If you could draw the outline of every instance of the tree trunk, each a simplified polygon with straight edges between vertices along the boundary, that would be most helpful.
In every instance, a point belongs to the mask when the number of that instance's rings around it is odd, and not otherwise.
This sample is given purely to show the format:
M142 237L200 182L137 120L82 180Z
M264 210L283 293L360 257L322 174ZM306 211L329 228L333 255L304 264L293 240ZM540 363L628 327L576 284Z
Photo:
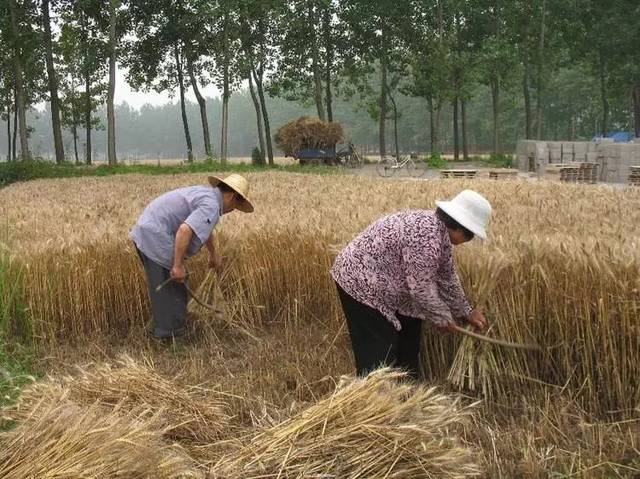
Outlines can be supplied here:
M49 0L42 0L41 9L43 18L44 34L44 42L46 54L46 65L50 98L52 126L53 132L56 161L59 164L63 162L65 158L62 137L60 118L60 107L58 93L58 84L54 66L53 57L49 5Z
M633 87L632 94L633 98L634 118L634 123L635 137L640 139L640 82Z
M76 98L75 94L76 90L75 77L71 74L70 97L71 110L72 122L72 131L74 142L74 146L75 164L79 166L80 162L78 152L78 126L81 123L79 117L78 119L76 104Z
M308 19L309 25L312 31L312 41L311 45L312 50L311 54L312 58L312 65L314 84L314 95L318 116L320 120L325 121L326 119L322 95L322 79L320 69L320 63L317 33L316 32L316 26L319 24L312 5L309 5Z
M500 153L499 138L499 82L497 77L492 77L491 80L492 104L493 122L493 130L492 149L493 155L497 155Z
M17 143L18 121L18 101L15 88L14 86L14 93L13 126L13 130L12 153L12 160L15 161L17 160Z
M28 144L26 117L26 110L23 86L23 80L22 76L23 72L21 61L22 57L19 46L21 43L18 26L17 13L17 9L15 0L9 0L10 21L11 27L14 51L15 92L17 103L17 109L20 133L21 157L24 160L30 160L30 154Z
M107 156L109 165L114 166L118 164L118 160L116 156L116 120L115 109L113 104L116 88L116 3L119 0L109 0L109 84L107 94Z
M381 59L381 85L380 100L379 107L380 105L379 130L379 153L381 158L386 157L386 145L385 130L387 114L387 67L386 58L384 55ZM382 43L384 46L385 39L385 35L383 30L382 37Z
M254 107L256 113L257 129L258 134L259 146L261 154L261 163L264 164L265 162L265 144L263 128L263 124L259 100L258 100L253 83L251 72L248 76L249 84L249 88Z
M430 137L430 152L432 155L436 152L435 147L435 136L434 115L433 100L431 96L429 96L428 99L429 117L430 129L429 133Z
M189 59L187 59L187 67L192 87L198 103L199 107L203 132L205 153L208 158L213 157L211 145L209 128L206 107L206 101L202 95L198 87L193 66L193 62Z
M265 99L262 78L262 67L259 71L253 70L254 79L255 81L262 112L264 124L267 149L267 154L269 162L269 165L274 165L273 151L270 131L270 127L267 109Z
M331 86L334 55L331 27L331 13L330 8L324 8L323 17L324 34L326 55L325 76L325 98L327 110L327 119L330 123L333 121L332 100L332 90Z
M11 149L12 145L11 136L11 97L12 96L8 95L7 100L7 154L6 161L11 161L12 157L11 156Z
M528 56L527 54L525 57L523 79L523 90L525 109L525 139L532 139L532 124L531 109L530 86L529 88L530 80L530 68Z
M92 107L91 94L91 82L89 73L85 70L85 122L86 140L86 144L85 161L87 165L92 165L92 154L91 133L92 129L91 120Z
M399 150L398 131L398 117L397 106L395 100L389 91L388 95L392 105L394 116L394 134L395 152L396 158L399 162L400 156Z
M183 73L180 58L179 48L176 42L174 46L174 54L176 65L176 69L178 80L180 97L181 113L187 149L187 156L188 162L193 162L193 154L191 138L190 136L185 102L185 93Z
M463 99L460 100L461 110L461 119L462 135L463 157L466 161L469 155L468 148L467 128L466 113L466 101Z
M542 19L538 58L538 70L537 93L537 112L536 116L537 124L537 139L542 139L543 131L543 104L544 60L545 29L546 21L546 0L543 0L542 5Z
M230 64L228 38L229 11L225 10L224 18L223 37L223 86L222 103L221 148L221 161L224 165L227 161L228 147L228 106L230 93L229 88L229 72Z
M455 161L459 159L459 152L460 148L459 143L459 133L458 110L458 99L456 95L452 101L453 109L453 132L454 152L453 156Z
M436 107L435 122L433 132L433 137L435 148L435 153L439 154L443 153L443 149L440 143L440 122L442 107L442 101L438 100Z
M72 131L74 146L75 164L79 166L80 162L78 154L77 142L78 138L77 127L75 123L72 127Z
M228 137L228 107L230 94L229 91L228 65L224 67L223 81L222 110L222 120L221 143L221 160L224 165L227 161Z
M609 106L607 90L606 80L606 64L604 59L604 55L602 51L600 51L599 56L599 74L601 95L602 107L603 107L602 114L602 136L606 137L608 133Z
M109 75L107 103L107 148L108 164L114 166L117 164L115 130L115 115L114 102L116 75L116 9L118 0L110 0L109 5Z

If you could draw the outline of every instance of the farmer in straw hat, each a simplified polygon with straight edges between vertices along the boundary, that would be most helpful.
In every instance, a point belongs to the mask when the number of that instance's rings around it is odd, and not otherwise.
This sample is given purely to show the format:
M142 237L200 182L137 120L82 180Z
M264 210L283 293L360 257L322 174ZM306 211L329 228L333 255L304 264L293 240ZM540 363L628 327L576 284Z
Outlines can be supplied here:
M454 320L465 321L479 329L486 328L487 323L483 313L470 307L460 283L453 261L452 247L469 241L476 236L485 239L487 226L491 213L491 206L485 198L472 190L464 190L450 201L436 201L436 210L409 210L397 212L381 218L373 223L348 244L335 260L331 273L336 283L339 296L349 329L358 375L364 375L381 365L390 365L407 370L415 380L419 375L419 357L422 322L426 320L441 331L453 331Z
M187 274L184 261L199 251L204 244L209 252L209 266L220 272L221 266L221 256L215 249L212 232L222 215L237 210L247 213L253 212L253 206L248 198L250 184L242 175L232 174L225 178L209 177L209 185L191 186L170 191L153 200L144 210L130 234L144 266L148 282L153 321L151 333L157 338L170 338L180 336L186 332L187 292L184 284ZM169 278L173 280L158 290Z

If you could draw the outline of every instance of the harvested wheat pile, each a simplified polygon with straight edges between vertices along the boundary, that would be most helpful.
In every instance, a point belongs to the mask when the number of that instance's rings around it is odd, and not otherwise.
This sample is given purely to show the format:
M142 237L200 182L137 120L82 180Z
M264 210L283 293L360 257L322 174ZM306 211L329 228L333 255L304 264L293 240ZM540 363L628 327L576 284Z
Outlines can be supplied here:
M35 383L23 391L16 405L4 412L5 416L17 420L30 416L34 407L45 397L56 398L67 397L71 401L81 406L87 406L97 403L103 407L118 408L121 412L134 411L143 406L149 414L160 414L166 426L165 436L171 439L204 442L216 440L228 425L228 417L223 403L219 400L214 391L199 387L195 388L181 385L174 379L168 379L156 373L152 365L139 363L127 356L122 356L116 363L115 367L109 364L101 364L86 368L78 367L78 375L59 378L51 378Z
M276 145L285 153L285 156L291 156L297 151L304 148L308 148L312 149L333 147L344 139L344 133L341 125L336 122L325 122L317 118L303 116L285 124L278 129L275 136Z
M135 413L136 420L129 414L123 414L119 407L108 410L98 404L84 408L68 400L59 401L52 398L47 398L34 405L30 415L13 429L0 435L0 446L4 450L0 460L0 477L7 479L42 478L70 479L99 478L193 478L202 477L195 464L180 446L169 444L163 441L162 419L157 415L149 415L139 408Z
M349 478L376 477L401 478L462 478L480 475L481 470L472 451L461 442L460 435L465 420L470 414L470 409L461 407L449 397L437 393L434 389L408 383L404 373L388 369L379 369L363 379L349 379L337 388L334 394L275 426L266 428L242 441L237 450L220 460L210 471L213 478L276 478L329 477Z

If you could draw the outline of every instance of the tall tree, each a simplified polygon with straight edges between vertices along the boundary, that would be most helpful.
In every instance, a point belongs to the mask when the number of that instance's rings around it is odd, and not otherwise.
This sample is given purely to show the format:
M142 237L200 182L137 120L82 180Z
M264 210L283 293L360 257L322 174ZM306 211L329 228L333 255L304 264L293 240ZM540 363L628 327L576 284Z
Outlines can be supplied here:
M340 26L339 3L331 0L296 0L287 3L281 10L278 27L281 33L280 48L281 59L277 62L277 70L269 90L272 94L305 104L313 102L319 119L332 121L333 117L332 101L333 97L332 89L337 83L339 76L335 73L341 69L339 64L341 60L340 50L343 34Z
M237 0L237 5L241 26L238 34L241 46L242 64L241 68L248 68L256 88L265 133L266 153L270 165L274 165L274 160L269 113L266 101L266 89L273 80L266 77L279 59L277 46L279 45L280 32L278 27L279 23L278 19L283 7L280 0L265 0L258 2L251 0Z
M56 162L59 164L63 162L65 158L60 117L60 106L58 94L58 81L54 65L51 26L49 6L49 0L42 0L41 7L44 31L44 43L45 47L47 72L50 101L51 117L53 133Z
M205 86L211 82L211 71L216 72L212 53L220 40L219 31L216 27L220 22L219 16L220 2L212 2L200 0L189 0L180 3L182 19L180 21L180 37L183 41L188 78L197 101L199 108L205 156L213 157L213 149L211 143L209 123L207 113L206 100L200 90L200 86Z
M452 70L453 66L450 60L453 37L445 31L444 9L441 1L431 2L419 2L413 22L413 30L410 37L411 67L411 82L406 89L408 94L426 99L429 115L429 148L432 154L440 153L442 149L440 142L440 126L441 108L446 99L450 97L452 93L451 79L453 74Z
M354 59L348 70L349 81L362 96L372 95L371 75L375 72L379 73L377 102L369 102L369 113L378 120L378 132L379 152L381 157L386 156L386 122L388 118L389 85L392 76L404 71L408 57L406 46L406 38L411 35L411 25L406 18L413 18L414 2L395 3L379 0L370 2L365 0L346 0L343 4L343 19L348 28L347 42L352 49L347 54Z
M77 69L71 66L64 66L68 71L72 70L78 74L77 83L77 94L81 107L81 114L85 136L85 164L92 164L93 155L92 138L92 131L99 126L93 113L103 101L107 90L106 80L109 52L109 10L103 0L61 0L56 7L61 16L62 29L64 36L65 48L77 51L73 56L67 53L67 57L78 61Z
M193 151L186 112L185 87L183 64L186 8L182 2L163 1L159 2L147 2L143 0L131 0L129 10L130 22L134 35L126 41L126 56L122 61L128 69L127 80L135 88L145 90L152 89L159 92L166 91L172 96L177 88L180 99L181 113L188 161L193 160Z
M16 110L18 115L21 150L21 156L23 160L28 160L31 158L28 144L28 136L26 120L26 113L25 96L23 76L23 55L21 49L22 43L19 24L21 20L21 12L15 0L9 0L9 7L13 54L15 89L15 93L17 106Z
M501 91L510 81L517 66L517 60L516 51L513 45L513 23L510 18L511 12L508 8L506 3L499 0L488 0L484 5L480 28L481 41L480 54L480 67L482 80L490 87L492 102L492 118L493 128L492 151L494 155L501 153L500 138L500 118L501 100L500 95Z
M180 48L176 42L174 49L175 69L179 91L181 111L183 125L187 150L187 158L190 163L194 160L192 144L186 112L185 95L185 88Z
M109 0L109 43L108 47L109 53L109 76L107 102L107 134L108 138L107 142L108 164L113 166L117 164L116 149L115 116L114 101L116 77L116 62L117 40L116 32L117 16L117 11L119 4L119 0Z
M249 71L248 77L248 81L249 89L253 104L256 112L257 132L259 144L260 151L261 163L264 164L265 160L265 144L263 126L262 116L261 112L260 103L256 94L255 89L253 83L253 77Z

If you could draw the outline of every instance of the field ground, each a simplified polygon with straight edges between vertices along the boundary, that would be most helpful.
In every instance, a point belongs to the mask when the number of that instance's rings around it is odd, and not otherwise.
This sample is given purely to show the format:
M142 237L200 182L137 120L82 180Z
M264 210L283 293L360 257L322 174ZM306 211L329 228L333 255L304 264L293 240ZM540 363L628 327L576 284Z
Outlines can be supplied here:
M6 342L27 344L34 359L3 368L4 385L31 383L24 370L46 378L27 386L16 406L5 406L0 477L38 477L55 469L73 478L79 464L113 478L119 466L128 477L472 477L510 478L517 477L639 477L640 466L640 189L524 181L455 180L387 181L372 177L328 176L269 172L249 174L256 213L224 216L217 239L225 258L225 270L219 282L206 274L204 252L191 261L192 285L225 311L216 316L192 304L190 319L197 334L188 341L164 346L144 337L144 325L149 317L144 278L126 233L148 201L168 189L205 181L206 174L38 180L0 188L0 317ZM542 354L507 351L425 329L422 362L426 385L438 386L437 392L400 383L387 372L361 384L344 378L353 368L347 333L328 271L335 253L373 219L400 208L431 208L435 201L471 187L486 195L495 208L488 242L465 245L455 253L461 277L472 302L485 308L492 325L490 334L513 341L536 342L544 348Z

